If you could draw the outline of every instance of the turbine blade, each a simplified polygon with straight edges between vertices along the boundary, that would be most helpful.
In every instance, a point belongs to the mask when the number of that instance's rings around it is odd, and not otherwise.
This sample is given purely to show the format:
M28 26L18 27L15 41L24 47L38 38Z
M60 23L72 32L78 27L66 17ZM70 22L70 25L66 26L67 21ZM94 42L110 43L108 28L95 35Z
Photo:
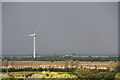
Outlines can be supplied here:
M40 26L40 23L36 28L34 32L34 34L36 34Z
M33 36L33 34L29 34L26 36Z

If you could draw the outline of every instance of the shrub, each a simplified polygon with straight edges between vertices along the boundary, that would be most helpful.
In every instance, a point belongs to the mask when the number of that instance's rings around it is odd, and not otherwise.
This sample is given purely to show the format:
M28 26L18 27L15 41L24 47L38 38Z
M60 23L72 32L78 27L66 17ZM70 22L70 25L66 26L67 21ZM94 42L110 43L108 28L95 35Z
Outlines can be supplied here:
M86 75L91 73L92 72L88 69L86 69L80 68L82 69L77 69L75 72L75 74L79 77L84 77Z
M107 72L104 76L104 78L115 78L115 74L114 74L111 72Z
M107 72L100 72L96 74L96 78L104 78L104 77L106 73Z
M83 78L94 78L95 80L96 76L94 73L92 73L87 75Z

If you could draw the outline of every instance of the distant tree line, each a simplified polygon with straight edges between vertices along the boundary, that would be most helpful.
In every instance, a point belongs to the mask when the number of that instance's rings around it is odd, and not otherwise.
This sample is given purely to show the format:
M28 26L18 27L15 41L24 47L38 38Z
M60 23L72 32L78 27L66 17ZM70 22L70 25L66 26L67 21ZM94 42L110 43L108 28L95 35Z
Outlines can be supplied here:
M5 57L2 59L7 59L9 61L65 61L69 59L73 60L74 61L78 60L79 61L102 61L100 62L105 61L116 61L120 60L120 59L117 58L119 57L89 57L91 56L87 57L78 57L68 56L64 57L56 56L45 56L43 57L35 57L37 58L29 57Z
M75 68L63 68L65 69L57 68L24 68L18 69L14 68L11 68L7 69L0 69L1 72L14 72L27 71L44 71L57 72L71 72L75 71Z

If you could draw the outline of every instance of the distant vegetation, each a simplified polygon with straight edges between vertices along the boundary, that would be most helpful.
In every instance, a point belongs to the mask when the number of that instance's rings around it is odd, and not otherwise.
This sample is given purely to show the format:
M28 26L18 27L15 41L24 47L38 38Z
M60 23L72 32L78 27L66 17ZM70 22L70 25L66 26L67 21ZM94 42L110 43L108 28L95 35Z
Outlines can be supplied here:
M102 61L100 62L105 61L118 61L118 57L90 57L92 56L86 57L81 57L67 56L63 57L55 56L46 56L42 57L38 57L34 58L30 57L6 57L2 59L6 59L10 61L64 61L70 59L74 61L78 60L79 61Z
M116 80L119 80L120 78L120 71L119 73L118 69L115 69L111 71L110 70L94 69L90 70L92 69L86 69L82 68L78 69L69 68L63 69L57 69L59 68L53 69L54 68L46 69L48 68L42 69L43 68L37 69L28 68L22 69L14 69L12 68L7 71L10 71L6 74L7 73L2 73L2 76L0 77L5 78L13 78L13 79L9 79L10 80L14 80L14 79L15 78L19 78L16 80L20 79L21 80L29 80L29 78L41 78L38 80L43 80L44 77L44 80L51 80L49 79L56 80L63 80L61 79L66 80L115 80L115 78L119 78ZM118 68L117 66L116 68ZM53 78L55 79L52 79Z

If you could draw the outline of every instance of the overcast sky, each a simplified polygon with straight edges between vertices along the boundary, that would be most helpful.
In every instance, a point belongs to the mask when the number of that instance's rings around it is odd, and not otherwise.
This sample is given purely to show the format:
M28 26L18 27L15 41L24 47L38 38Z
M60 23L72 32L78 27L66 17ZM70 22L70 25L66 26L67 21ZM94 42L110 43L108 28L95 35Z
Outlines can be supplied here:
M36 53L40 55L53 55L55 52L57 55L70 54L74 53L79 54L84 54L93 55L91 54L100 55L106 55L104 54L111 55L117 55L118 53L118 3L116 2L107 2L103 3L103 2L96 3L90 2L91 3L86 2L86 3L81 2L77 3L61 3L63 2L53 3L54 2L46 3L41 2L35 3L30 2L22 3L17 3L3 2L2 10L3 12L3 38L2 36L3 44L3 55L32 55L33 49L33 39L32 37L28 37L27 35L34 32L35 28L40 24L40 28L38 30L36 34Z

